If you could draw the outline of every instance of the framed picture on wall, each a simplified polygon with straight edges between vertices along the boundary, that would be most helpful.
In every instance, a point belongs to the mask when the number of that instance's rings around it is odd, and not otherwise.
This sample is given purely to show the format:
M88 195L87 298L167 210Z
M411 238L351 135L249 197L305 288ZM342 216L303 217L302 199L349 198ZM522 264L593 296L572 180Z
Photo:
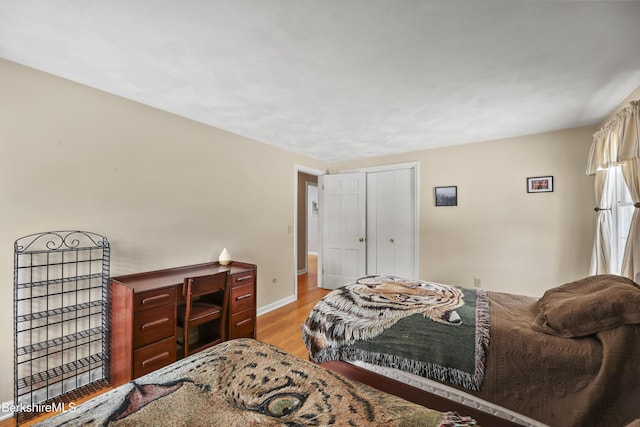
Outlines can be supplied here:
M457 186L446 186L444 187L435 187L435 206L457 206Z
M527 178L527 193L552 192L553 190L553 176L543 176L539 177L531 177Z

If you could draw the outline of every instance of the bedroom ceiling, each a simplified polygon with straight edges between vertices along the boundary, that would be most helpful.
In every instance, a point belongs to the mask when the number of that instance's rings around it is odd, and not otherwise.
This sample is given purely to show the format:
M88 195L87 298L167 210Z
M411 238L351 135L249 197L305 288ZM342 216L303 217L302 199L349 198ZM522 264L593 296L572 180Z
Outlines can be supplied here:
M329 162L482 141L599 123L640 84L640 1L397 0L152 0L0 0L0 57L251 138Z

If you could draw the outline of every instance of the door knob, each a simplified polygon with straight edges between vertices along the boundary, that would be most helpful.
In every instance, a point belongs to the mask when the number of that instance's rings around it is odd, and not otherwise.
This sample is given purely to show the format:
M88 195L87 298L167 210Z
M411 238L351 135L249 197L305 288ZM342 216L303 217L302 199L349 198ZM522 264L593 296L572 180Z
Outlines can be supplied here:
M394 243L394 239L390 239L390 241L389 239L390 243Z
M363 242L364 240L365 239L361 237L360 239L359 237L359 242Z

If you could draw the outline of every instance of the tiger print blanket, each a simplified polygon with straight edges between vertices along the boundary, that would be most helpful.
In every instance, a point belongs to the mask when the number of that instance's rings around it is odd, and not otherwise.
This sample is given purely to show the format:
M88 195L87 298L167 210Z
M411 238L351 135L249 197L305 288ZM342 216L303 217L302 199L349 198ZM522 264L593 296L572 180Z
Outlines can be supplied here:
M376 275L361 278L326 295L313 309L302 327L303 339L309 352L310 359L318 363L331 360L360 361L400 369L418 375L461 386L473 390L479 390L484 375L485 357L484 351L489 339L489 308L486 294L483 290L463 289L438 283Z
M37 426L187 426L191 427L212 426L320 426L335 425L354 426L377 425L382 426L469 427L475 425L475 421L452 412L440 412L420 406L347 379L307 361L298 358L273 346L250 339L238 339L222 343L123 385L79 406L72 411L50 418Z

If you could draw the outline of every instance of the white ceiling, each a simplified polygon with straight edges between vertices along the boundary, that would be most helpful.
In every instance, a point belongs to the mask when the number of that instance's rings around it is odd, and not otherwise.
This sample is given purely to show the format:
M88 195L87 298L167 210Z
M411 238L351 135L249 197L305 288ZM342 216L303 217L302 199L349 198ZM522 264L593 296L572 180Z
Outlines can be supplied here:
M640 85L640 1L522 0L9 0L0 0L0 57L248 137L329 162L439 147L595 124L603 119Z

